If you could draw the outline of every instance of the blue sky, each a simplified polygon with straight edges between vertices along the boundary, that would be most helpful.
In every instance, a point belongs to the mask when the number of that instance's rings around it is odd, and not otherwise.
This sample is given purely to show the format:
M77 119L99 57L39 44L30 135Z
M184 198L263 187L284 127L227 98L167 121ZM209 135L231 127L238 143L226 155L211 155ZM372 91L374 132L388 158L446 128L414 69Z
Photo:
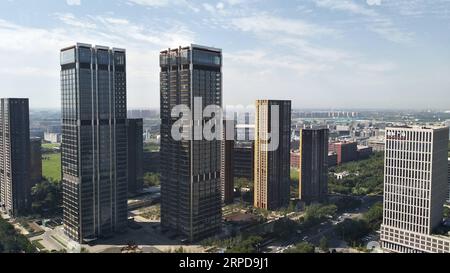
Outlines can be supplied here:
M80 42L126 48L128 59L128 107L159 107L159 79L158 52L163 49L196 43L222 48L224 53L224 96L226 104L250 104L260 98L291 99L295 108L355 108L450 109L450 0L285 0L281 1L257 0L88 0L2 0L0 4L0 56L2 63L0 70L0 97L30 97L31 107L59 107L59 49Z

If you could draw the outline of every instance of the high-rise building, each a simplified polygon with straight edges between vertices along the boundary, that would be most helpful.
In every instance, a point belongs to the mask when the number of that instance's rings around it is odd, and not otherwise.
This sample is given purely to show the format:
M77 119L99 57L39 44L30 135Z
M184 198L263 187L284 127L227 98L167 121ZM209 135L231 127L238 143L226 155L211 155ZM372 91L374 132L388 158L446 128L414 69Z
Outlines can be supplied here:
M300 135L300 154L299 183L299 199L306 202L315 202L325 200L328 194L328 143L329 133L328 129L302 129Z
M30 180L30 145L29 122L29 103L28 99L5 98L0 100L0 206L10 217L16 217L27 211L30 207L30 191L31 187Z
M234 149L234 178L245 178L253 182L254 170L254 141L248 142L235 142Z
M160 55L161 123L161 145L160 156L161 178L161 224L163 229L170 230L179 234L189 241L195 241L217 234L221 229L222 216L221 207L221 185L220 181L221 157L221 139L209 140L195 136L195 130L183 131L184 139L175 141L171 133L173 125L179 119L172 117L171 113L174 107L180 105L188 106L193 113L189 118L191 124L201 125L206 123L210 118L205 117L200 113L207 106L214 105L222 107L222 53L220 49L196 45L162 51ZM201 99L202 105L197 105L199 109L195 109L194 101L198 103Z
M386 129L385 171L384 184L384 201L383 222L381 228L381 241L383 249L392 252L443 252L450 253L450 236L434 235L436 228L440 227L443 217L443 206L448 192L447 171L447 149L449 129L445 127L428 128L422 127L395 127Z
M126 89L126 53L124 49L112 49L100 46L93 47L88 44L78 44L61 50L61 81L62 103L62 164L63 186L63 218L65 235L80 243L93 240L125 230L127 225L127 137L126 122L127 116Z
M30 139L30 177L31 187L32 187L41 182L42 178L42 160L41 143L41 139L35 137Z
M225 204L232 204L234 197L234 146L235 142L234 137L234 120L224 120L223 135L221 146L221 190L222 202ZM231 134L227 137L227 129L231 130ZM231 126L233 128L227 128Z
M448 158L448 185L449 189L448 193L447 202L450 203L450 158Z
M258 100L256 103L255 157L254 162L255 166L254 185L254 207L270 210L275 210L279 208L288 206L290 199L290 147L291 125L291 101L269 100Z
M143 183L144 185L143 176L143 119L128 119L127 122L128 153L128 192L132 194L136 194L143 190Z

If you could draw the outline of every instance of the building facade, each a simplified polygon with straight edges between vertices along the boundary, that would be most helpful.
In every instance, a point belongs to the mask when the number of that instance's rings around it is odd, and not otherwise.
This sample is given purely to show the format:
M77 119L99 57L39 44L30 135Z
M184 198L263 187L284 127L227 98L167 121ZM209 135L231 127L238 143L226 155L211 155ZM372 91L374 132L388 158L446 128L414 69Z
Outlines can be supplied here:
M433 234L436 228L440 226L443 218L443 206L448 192L447 169L447 148L449 131L447 127L434 128L416 127L397 127L386 129L385 173L384 182L384 199L383 222L381 228L381 243L384 250L392 252L441 252L450 253L450 237Z
M254 144L253 140L248 142L236 142L234 146L234 178L245 178L253 182L254 170Z
M30 146L29 123L29 103L28 99L5 98L0 100L0 208L11 217L16 217L24 213L29 209L31 204L30 195L31 184L30 179Z
M234 143L235 145L234 134L234 121L230 120L224 120L224 124L223 137L221 144L221 192L222 200L223 204L229 204L233 203L234 197ZM229 137L226 137L227 133L227 129L231 130L231 133ZM231 139L230 139L232 135L234 137Z
M300 157L299 180L299 199L306 202L316 202L326 200L328 193L328 143L329 133L328 129L302 129L300 135L301 135L300 142Z
M188 123L197 125L207 123L210 118L204 117L195 110L202 111L208 105L222 106L222 51L218 49L196 45L162 51L160 56L161 134L160 164L161 170L161 222L162 228L183 236L186 240L195 241L217 234L221 229L222 216L221 205L221 183L220 179L221 167L221 139L207 140L202 137L198 140L194 140L194 131L192 127L183 132L183 139L175 140L172 135L172 128L179 118L172 117L171 112L175 106L184 105L195 112L188 117ZM200 99L202 103L198 109L194 109L194 101L198 102Z
M41 182L42 178L42 161L41 142L42 142L40 138L31 138L30 141L30 177L31 187L32 187Z
M449 191L448 193L447 202L450 203L450 158L448 158L448 181Z
M131 194L135 194L141 192L143 189L144 184L143 175L143 148L143 119L127 119L127 125L128 157L128 192Z
M299 169L300 167L300 152L296 151L291 151L290 158L290 164L291 168L295 169ZM291 144L292 146L292 143Z
M127 224L127 138L126 121L127 117L126 90L126 53L124 49L111 48L99 46L93 47L88 44L78 44L61 50L61 81L62 103L62 164L63 186L63 218L65 235L80 243L86 242L126 230Z
M46 132L44 132L44 140L46 141L54 144L61 143L62 137L62 135L58 133Z
M358 156L357 143L355 142L336 142L334 143L330 143L329 146L329 151L331 152L335 152L337 155L337 161L338 165L344 163L345 163L358 160Z
M254 172L254 207L270 210L275 210L279 208L288 206L290 199L290 147L291 125L291 101L263 100L257 100L256 105L255 147ZM278 139L273 137L278 133ZM278 109L278 117L277 113L276 109Z

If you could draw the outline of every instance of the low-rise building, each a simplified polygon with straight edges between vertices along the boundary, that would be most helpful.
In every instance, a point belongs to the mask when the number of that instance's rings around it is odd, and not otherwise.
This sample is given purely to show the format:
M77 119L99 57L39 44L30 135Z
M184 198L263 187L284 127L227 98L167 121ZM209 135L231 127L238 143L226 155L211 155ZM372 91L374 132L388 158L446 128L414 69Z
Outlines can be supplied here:
M62 135L58 133L45 132L44 135L44 140L53 144L61 143L62 137L61 137Z

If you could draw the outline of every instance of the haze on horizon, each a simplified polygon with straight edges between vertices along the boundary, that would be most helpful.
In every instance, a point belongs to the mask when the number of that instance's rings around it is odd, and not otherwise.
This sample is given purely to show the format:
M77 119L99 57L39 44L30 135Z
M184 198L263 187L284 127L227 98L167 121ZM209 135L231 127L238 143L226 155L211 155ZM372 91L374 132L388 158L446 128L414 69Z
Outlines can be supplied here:
M31 108L60 108L59 70L59 49L81 42L127 49L128 104L129 108L159 108L159 51L171 47L184 46L193 43L222 48L224 53L224 105L253 104L257 98L291 99L295 108L346 109L435 109L450 110L450 0L301 0L295 1L245 0L195 1L179 0L117 0L113 1L91 0L45 0L39 1L9 0L0 2L0 57L3 63L0 69L1 97L29 97Z

